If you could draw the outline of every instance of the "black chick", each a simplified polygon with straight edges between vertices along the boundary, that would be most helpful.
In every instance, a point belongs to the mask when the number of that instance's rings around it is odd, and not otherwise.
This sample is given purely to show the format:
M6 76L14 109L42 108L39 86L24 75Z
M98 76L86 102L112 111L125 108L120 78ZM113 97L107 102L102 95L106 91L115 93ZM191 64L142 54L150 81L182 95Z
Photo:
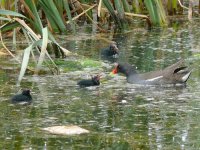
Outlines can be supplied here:
M96 86L100 85L100 76L98 75L96 76L95 76L90 79L86 79L82 80L77 83L80 87L87 87L92 86Z
M14 95L11 99L12 102L14 103L27 102L31 102L32 98L31 93L30 95L30 90L23 90L21 94Z
M110 61L114 61L114 59L118 58L119 52L119 50L115 42L114 42L110 44L109 47L102 49L101 52L102 59L105 59Z

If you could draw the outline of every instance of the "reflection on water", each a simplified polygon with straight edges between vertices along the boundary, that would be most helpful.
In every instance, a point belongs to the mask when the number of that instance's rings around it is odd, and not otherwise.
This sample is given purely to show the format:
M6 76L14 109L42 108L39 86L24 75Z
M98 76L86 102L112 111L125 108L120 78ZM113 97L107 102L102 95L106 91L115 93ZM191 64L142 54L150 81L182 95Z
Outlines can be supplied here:
M113 40L117 41L120 51L120 56L119 61L127 61L137 66L139 71L142 72L163 68L175 62L179 58L185 58L188 65L193 67L193 72L186 88L178 87L160 87L133 85L126 83L125 78L119 75L112 77L108 77L113 63L104 61L109 66L103 72L105 78L99 87L85 88L79 88L76 84L84 74L91 75L91 70L69 72L58 76L42 76L40 77L26 76L23 81L21 87L31 87L33 98L33 103L27 106L13 105L9 99L18 89L15 84L17 73L11 73L8 69L1 73L3 78L1 80L0 131L1 136L0 145L0 149L95 149L178 149L199 149L200 145L198 139L200 138L199 129L200 114L199 71L198 67L200 62L194 58L195 53L199 50L199 27L195 25L192 29L188 28L180 30L176 32L171 30L161 31L154 30L150 32L144 31L132 32L121 35L114 35ZM87 38L80 40L68 40L66 45L79 54L101 61L99 55L99 49L108 46L103 40ZM91 131L90 134L75 136L67 136L53 135L40 130L42 128L57 125L77 125ZM103 71L97 69L94 73ZM91 35L84 34L86 37Z

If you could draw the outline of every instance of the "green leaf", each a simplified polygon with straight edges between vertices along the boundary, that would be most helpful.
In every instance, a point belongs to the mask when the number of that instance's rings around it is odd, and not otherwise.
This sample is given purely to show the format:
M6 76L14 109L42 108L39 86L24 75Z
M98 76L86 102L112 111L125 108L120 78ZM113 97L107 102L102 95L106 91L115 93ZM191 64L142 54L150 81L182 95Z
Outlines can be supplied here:
M177 0L173 0L172 3L172 8L177 10Z
M25 23L25 21L18 18L15 18L15 20L23 26L29 33L34 39L35 41L39 40L39 38L35 32Z
M75 33L75 24L73 20L72 21L71 11L69 7L69 5L68 0L63 0L65 10L66 10L68 18L69 18L70 22L72 28L74 33Z
M116 14L115 16L115 13L114 9L110 1L108 0L103 0L103 3L110 13L113 18L115 18Z
M122 1L124 8L125 12L130 12L130 10L129 5L127 0L122 0Z
M45 28L43 28L42 33L43 33L43 37L41 51L37 66L36 71L37 74L40 69L45 58L45 55L48 42L48 32L47 27Z
M120 19L115 13L115 11L113 7L111 2L109 1L111 0L103 0L103 3L108 10L110 14L114 20L117 26L118 25L121 29L122 26L120 20Z
M6 15L19 17L26 18L25 16L19 13L13 11L0 9L0 15Z
M150 15L152 21L154 25L165 26L167 25L167 19L165 14L165 10L164 10L162 2L159 0L144 0L144 2L147 8Z
M156 21L155 10L154 9L153 2L155 1L144 0L144 2L147 8L153 23L157 22Z
M29 47L28 47L24 50L24 54L22 63L20 73L18 79L17 85L19 85L25 73L26 69L28 65L30 53L33 47L31 44Z
M11 21L13 19L2 17L0 17L0 20L5 21Z
M120 19L124 19L125 15L124 17L124 10L123 5L121 1L122 0L114 0L115 6L118 14L120 18Z
M0 30L3 32L9 31L21 25L19 23L15 21L16 22L9 22L6 24L4 24L4 25L0 27Z
M29 21L30 21L32 25L37 31L38 32L41 34L42 34L42 30L43 26L37 10L35 3L31 0L26 0L24 1L28 7L28 9L29 9L31 10L27 13L30 13L30 17L31 16L35 17L33 19L29 19Z
M40 38L40 40L34 42L28 47L24 50L24 54L23 59L21 64L21 68L20 73L18 79L17 85L19 85L24 75L27 68L30 56L30 53L31 51L34 47L39 46L41 47L42 46L42 42L43 42Z
M62 32L66 32L66 27L62 19L62 18L59 13L58 9L56 7L54 2L52 1L54 0L39 0L39 3L43 10L51 25L54 30L58 30L58 29Z

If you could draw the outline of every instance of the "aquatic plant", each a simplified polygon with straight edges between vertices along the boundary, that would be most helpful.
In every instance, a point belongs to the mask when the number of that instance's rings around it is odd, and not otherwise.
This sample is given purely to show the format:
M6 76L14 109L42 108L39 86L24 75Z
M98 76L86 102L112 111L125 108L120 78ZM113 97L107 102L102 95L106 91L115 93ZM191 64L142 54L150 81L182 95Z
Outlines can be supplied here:
M132 25L128 23L135 19L135 17L145 19L149 27L153 26L167 26L168 21L166 16L167 14L174 15L178 12L178 8L188 9L183 4L183 0L166 1L154 0L148 1L150 0L100 0L97 2L93 0L58 0L60 1L52 0L7 0L1 0L0 3L1 8L0 11L0 29L3 34L12 35L13 39L13 50L16 49L16 43L17 33L23 34L28 46L24 51L24 58L22 62L17 61L23 65L20 74L19 81L21 80L26 69L27 68L30 55L34 56L35 51L39 52L39 57L36 61L36 67L35 74L39 71L43 63L45 58L44 56L48 56L52 63L54 68L58 69L49 54L49 52L54 51L56 57L64 56L70 52L58 44L52 33L65 34L68 32L76 32L76 20L86 21L95 25L99 31L104 32L110 28L104 28L102 24L110 24L114 21L114 27L123 31ZM192 20L192 12L193 5L190 0L188 15L189 20ZM8 53L14 57L15 57L6 47L3 43L4 48L7 49ZM71 28L67 28L69 24Z
M167 19L165 14L165 10L164 9L161 1L159 0L154 0L148 1L150 0L144 0L144 2L148 10L149 14L151 18L151 20L154 25L165 26L167 25Z
M49 67L52 71L53 72L57 74L59 72L58 68L55 64L53 60L51 58L47 50L47 45L50 44L54 44L58 47L64 52L69 53L69 52L58 44L48 30L47 27L41 29L42 34L39 35L34 32L25 22L22 18L26 20L27 18L21 14L12 11L4 10L0 10L0 14L9 16L9 18L3 17L2 16L3 20L10 21L8 22L7 22L0 27L3 32L10 30L10 25L15 24L15 25L11 27L15 28L17 28L16 27L21 29L23 33L25 38L27 39L27 43L28 47L24 49L24 51L23 60L21 61L17 59L17 63L21 63L21 70L18 79L18 84L19 84L23 77L27 68L28 68L28 64L31 54L33 57L33 58L37 65L36 66L35 73L37 74L40 70L43 62L45 62L45 56L46 56L50 59L53 66ZM35 51L39 53L39 57L37 61L35 58L36 58L34 55ZM14 57L16 57L6 48L5 44L3 44L4 48ZM0 33L1 42L3 43L2 37ZM11 16L14 17L16 18L11 18Z

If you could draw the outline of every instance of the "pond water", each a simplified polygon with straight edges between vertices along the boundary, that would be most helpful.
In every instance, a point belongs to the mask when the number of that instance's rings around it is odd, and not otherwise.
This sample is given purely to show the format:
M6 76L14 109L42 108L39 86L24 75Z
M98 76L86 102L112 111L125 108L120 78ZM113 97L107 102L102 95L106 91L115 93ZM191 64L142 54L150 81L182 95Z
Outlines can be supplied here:
M18 71L14 69L17 66L7 58L1 57L1 66L5 64L9 66L0 72L1 76L0 101L0 149L118 149L122 150L131 149L200 149L200 94L199 67L200 63L198 54L200 50L200 28L198 24L190 24L174 29L170 28L162 30L158 29L153 29L152 31L142 30L136 30L121 34L101 34L86 32L81 32L76 36L63 36L59 37L60 42L65 47L77 53L93 60L103 62L104 67L98 68L87 68L82 71L80 70L72 71L55 76L51 75L37 76L32 76L26 75L23 80L20 87L16 87L16 83ZM132 85L127 83L125 77L118 75L110 78L109 74L114 64L101 59L100 54L100 49L109 45L104 39L116 41L120 50L120 61L128 62L137 66L139 72L144 72L161 69L176 62L181 58L185 58L185 62L192 70L192 74L186 87L161 87ZM58 125L77 125L90 131L89 134L76 135L72 136L54 135L40 129L43 128ZM31 105L15 105L10 102L10 97L19 91L20 88L28 88L32 90L33 101ZM84 88L79 88L76 84L80 79L98 73L104 74L100 87Z

